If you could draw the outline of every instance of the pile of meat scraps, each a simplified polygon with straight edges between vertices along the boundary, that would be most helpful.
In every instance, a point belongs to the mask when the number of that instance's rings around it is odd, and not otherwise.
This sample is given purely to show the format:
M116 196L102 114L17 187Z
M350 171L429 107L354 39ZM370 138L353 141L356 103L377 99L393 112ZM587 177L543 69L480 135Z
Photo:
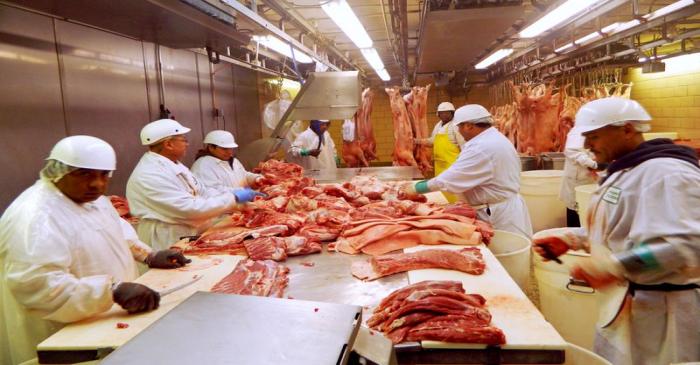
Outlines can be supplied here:
M474 343L492 345L501 345L506 343L505 334L498 328L490 325L491 315L486 307L486 300L479 294L466 294L461 282L453 281L424 281L397 290L381 301L367 322L368 326L382 332L394 343L429 340L460 343Z
M459 250L437 249L429 249L408 253L391 254L379 256L375 256L366 261L357 261L352 264L351 271L353 275L359 279L366 280L374 280L382 277L413 270L434 268L441 269L455 270L474 275L482 275L486 266L483 257L479 248L475 247L467 247Z
M321 242L332 242L338 240L338 251L349 253L369 252L380 254L418 244L438 244L442 243L469 244L488 243L493 233L489 225L475 219L476 211L465 203L443 206L427 203L424 195L406 195L401 192L399 183L383 182L372 176L358 176L343 184L318 185L311 179L303 176L303 169L298 165L272 160L260 164L255 170L265 177L257 188L269 195L267 199L260 198L239 208L206 231L194 242L177 244L187 254L225 254L248 255L252 258L282 261L288 256L309 254L321 251ZM368 234L380 232L382 237L373 237L373 245L348 242L363 240ZM390 230L394 236L387 235L387 223L401 222ZM374 226L369 233L363 230ZM372 223L363 226L357 223ZM391 239L393 244L384 244Z
M211 292L219 293L273 297L282 298L289 281L288 276L289 270L287 267L270 260L264 260L258 261L247 259L239 262L232 272L221 280L211 288Z

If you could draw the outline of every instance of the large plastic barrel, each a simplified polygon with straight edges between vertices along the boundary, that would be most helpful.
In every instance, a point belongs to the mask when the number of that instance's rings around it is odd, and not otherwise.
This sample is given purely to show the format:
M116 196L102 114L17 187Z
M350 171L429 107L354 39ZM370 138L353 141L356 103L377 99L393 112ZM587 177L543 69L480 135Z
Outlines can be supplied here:
M582 226L587 228L587 213L590 201L592 195L596 190L598 186L597 184L590 184L586 185L582 185L575 188L575 198L577 205L578 215Z
M545 262L538 254L533 253L534 271L538 286L540 299L540 309L545 317L567 341L588 349L592 349L595 332L595 324L598 318L599 294L594 289L587 286L571 283L569 273L572 267L590 259L590 254L580 251L570 251L559 257L563 264L552 261ZM557 228L538 232L533 235L533 239L547 236L568 228Z
M530 274L531 246L531 242L527 237L517 234L505 231L495 230L495 233L488 247L510 275L523 291L526 291L528 287Z
M563 170L534 170L521 172L521 183L520 192L526 202L532 223L533 231L538 231L550 228L566 226L566 206L558 197L563 174Z
M565 360L564 365L613 365L609 361L591 351L571 343L569 343L565 352Z

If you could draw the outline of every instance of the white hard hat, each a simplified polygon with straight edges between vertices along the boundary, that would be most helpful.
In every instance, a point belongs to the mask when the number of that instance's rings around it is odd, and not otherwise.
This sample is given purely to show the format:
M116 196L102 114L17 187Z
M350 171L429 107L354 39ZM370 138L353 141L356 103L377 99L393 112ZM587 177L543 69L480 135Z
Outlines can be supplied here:
M576 114L574 127L572 133L581 134L615 124L627 122L639 122L650 121L652 118L640 104L636 101L617 97L611 97L594 100L583 105Z
M459 125L466 122L472 123L473 122L484 122L480 119L491 117L491 115L487 109L480 105L476 104L469 104L461 107L456 110L453 119L455 125Z
M234 148L239 147L235 141L234 136L230 132L222 130L213 130L206 135L204 139L204 144L210 144L218 146L224 148Z
M443 102L438 105L437 110L438 113L444 111L455 111L455 108L453 104L449 102Z
M108 143L101 139L92 136L80 135L66 137L61 140L53 147L47 160L56 160L73 167L97 170L105 170L112 171L116 169L116 155L114 150Z
M177 121L170 119L162 119L151 122L143 127L140 133L141 143L145 146L151 145L165 138L177 135L181 135L190 132L190 129L183 126Z

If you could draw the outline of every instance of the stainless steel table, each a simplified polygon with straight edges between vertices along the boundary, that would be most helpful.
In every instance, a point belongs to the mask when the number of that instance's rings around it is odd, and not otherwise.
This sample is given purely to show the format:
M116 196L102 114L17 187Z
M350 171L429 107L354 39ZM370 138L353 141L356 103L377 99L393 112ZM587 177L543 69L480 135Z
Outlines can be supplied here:
M418 168L414 166L390 166L388 167L375 167L353 168L341 168L333 170L309 170L304 172L304 175L313 178L319 183L335 183L348 181L354 177L360 175L375 175L379 180L386 181L406 181L419 179L423 179L423 176Z

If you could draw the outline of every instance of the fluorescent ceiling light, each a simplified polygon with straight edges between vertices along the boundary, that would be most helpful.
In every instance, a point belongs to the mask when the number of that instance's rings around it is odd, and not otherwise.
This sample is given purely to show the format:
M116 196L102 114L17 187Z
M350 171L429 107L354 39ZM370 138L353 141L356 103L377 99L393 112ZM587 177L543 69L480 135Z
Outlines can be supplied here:
M485 69L489 66L497 62L513 53L513 49L500 49L484 59L475 66L476 69Z
M322 4L321 7L325 12L350 39L360 49L372 47L373 43L362 24L345 0L331 0Z
M681 9L694 4L696 2L693 0L681 0L659 9L655 11L644 16L644 18L648 20L652 20L664 16Z
M569 0L567 1L545 15L519 33L520 38L533 38L562 23L596 3L602 0Z
M555 53L564 53L564 51L568 50L568 49L573 47L574 45L574 43L568 43L566 44L556 49L555 48Z
M692 71L700 70L700 53L692 53L694 54L689 54L672 57L662 60L662 62L666 64L666 72L674 74L685 73Z
M253 36L253 40L276 52L281 54L289 58L293 58L292 57L291 45L285 43L279 39L270 35L265 36ZM294 57L297 62L304 63L312 63L313 59L304 53L298 50L299 49L294 49Z
M637 60L641 63L646 62L650 60L655 60L660 59L666 57L666 55L658 55L656 56L645 57L641 57Z
M361 49L361 51L363 55L367 61L374 70L380 70L385 68L385 67L380 57L377 52L374 48L369 48L365 49Z
M382 69L380 70L375 70L375 71L382 81L390 81L391 78L386 69Z
M623 23L619 24L611 33L612 34L618 33L629 29L638 25L642 22L636 19Z
M620 22L615 22L601 29L601 32L605 34L613 33L621 24Z

